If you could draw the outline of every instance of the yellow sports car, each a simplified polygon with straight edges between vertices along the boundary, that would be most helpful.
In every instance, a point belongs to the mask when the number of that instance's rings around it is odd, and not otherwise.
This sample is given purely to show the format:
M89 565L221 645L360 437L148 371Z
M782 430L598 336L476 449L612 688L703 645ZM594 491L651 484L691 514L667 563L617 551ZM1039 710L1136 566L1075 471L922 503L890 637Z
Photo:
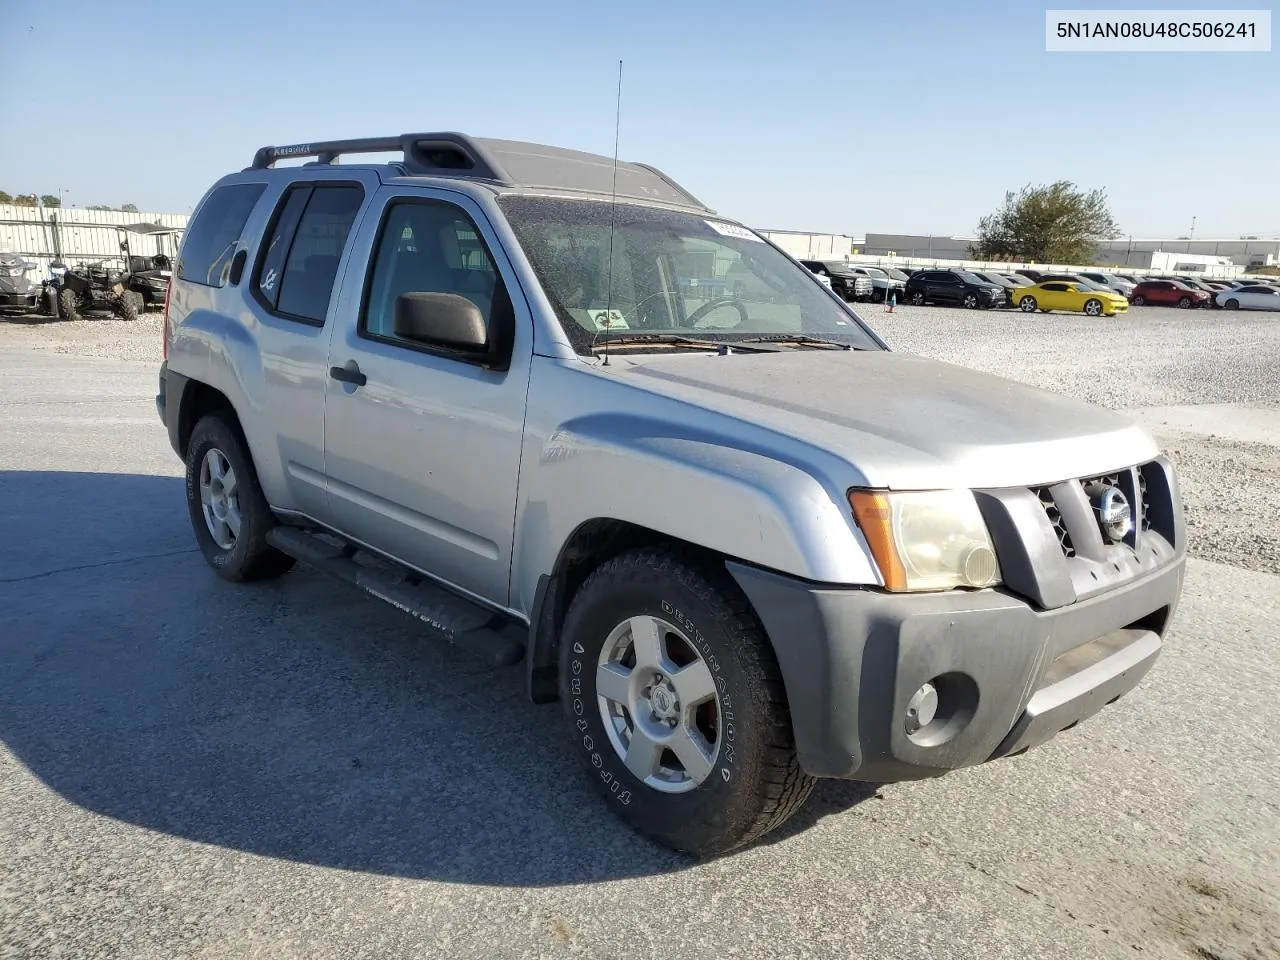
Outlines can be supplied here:
M1082 312L1090 316L1111 316L1128 311L1128 300L1122 295L1111 291L1087 287L1075 282L1057 281L1046 281L1011 291L1012 297L1022 311L1033 312L1038 309L1045 313L1055 310Z

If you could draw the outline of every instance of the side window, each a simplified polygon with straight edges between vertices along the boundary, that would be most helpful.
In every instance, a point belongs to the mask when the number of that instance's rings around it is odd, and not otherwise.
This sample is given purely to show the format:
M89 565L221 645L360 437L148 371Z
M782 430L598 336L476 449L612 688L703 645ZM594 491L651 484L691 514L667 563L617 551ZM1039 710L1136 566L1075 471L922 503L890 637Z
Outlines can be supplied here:
M377 243L360 326L361 333L370 337L398 341L394 329L395 301L404 292L454 293L473 301L488 324L493 320L495 304L505 303L505 288L475 225L463 210L444 201L396 201L388 208Z
M302 184L291 187L285 194L282 202L274 215L255 280L256 293L265 306L274 311L277 307L281 284L290 243L312 192L311 184Z
M239 183L219 187L210 194L187 229L175 275L182 279L208 286L221 287L226 284L231 262L246 221L264 190L266 185L258 183Z
M340 259L353 223L363 201L363 189L357 185L316 183L291 189L280 209L256 280L258 293L275 312L290 318L316 324L323 324L329 305Z
M1060 282L1050 282L1041 284L1044 290L1055 292L1064 292L1068 290L1067 284Z

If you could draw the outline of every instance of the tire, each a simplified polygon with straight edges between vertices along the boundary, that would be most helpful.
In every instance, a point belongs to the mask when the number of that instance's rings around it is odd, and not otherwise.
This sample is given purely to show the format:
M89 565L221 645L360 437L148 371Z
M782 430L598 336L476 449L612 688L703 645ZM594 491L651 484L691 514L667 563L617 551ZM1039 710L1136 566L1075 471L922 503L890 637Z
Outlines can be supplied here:
M572 601L561 637L560 691L575 749L609 808L640 833L665 846L700 857L717 855L748 843L782 824L803 806L815 782L799 766L780 671L769 640L748 601L723 567L676 548L655 546L609 559L589 576ZM600 683L611 679L618 698L602 697ZM647 636L652 653L641 657L636 648Z
M294 565L294 559L267 544L266 533L277 524L261 490L251 459L239 428L230 414L218 412L202 417L193 430L186 455L186 490L190 517L196 539L206 560L220 578L234 582L265 579L282 575ZM207 486L210 500L207 519L201 488ZM222 486L228 476L235 488L227 492Z
M966 293L961 302L966 309L975 309L978 307L979 303L977 295L973 293Z
M113 301L113 312L124 321L131 322L136 321L139 316L139 308L135 293L127 291Z
M1090 298L1084 305L1084 313L1089 316L1096 317L1103 315L1103 304L1095 298Z
M1019 309L1023 312L1035 312L1037 308L1037 302L1034 297L1030 295L1025 295L1019 302Z
M1183 296L1178 300L1177 305L1180 309L1187 309L1191 307L1192 303L1191 298Z
M1144 296L1140 295L1137 295L1132 298L1131 304L1135 306L1141 306L1146 304L1146 300Z
M76 322L83 320L84 316L80 313L78 298L73 290L64 287L58 294L58 300L61 316L71 321Z
M920 306L924 305L926 301L926 297L923 291L916 290L910 296L910 301L913 305Z
M42 299L44 312L54 319L58 319L61 314L59 304L58 291L52 289L48 289L44 291Z
M1237 298L1229 298L1225 303L1225 309L1232 310L1239 310L1241 306Z

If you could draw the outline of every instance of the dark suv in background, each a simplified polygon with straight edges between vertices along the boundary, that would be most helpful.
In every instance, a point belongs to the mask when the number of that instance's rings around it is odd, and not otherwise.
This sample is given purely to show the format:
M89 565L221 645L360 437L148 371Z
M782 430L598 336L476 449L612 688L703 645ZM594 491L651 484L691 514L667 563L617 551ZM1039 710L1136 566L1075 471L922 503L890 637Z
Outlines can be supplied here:
M913 274L905 284L905 299L912 304L921 305L927 303L958 304L970 309L999 307L1008 305L1009 299L1005 289L970 272L964 271L925 270Z

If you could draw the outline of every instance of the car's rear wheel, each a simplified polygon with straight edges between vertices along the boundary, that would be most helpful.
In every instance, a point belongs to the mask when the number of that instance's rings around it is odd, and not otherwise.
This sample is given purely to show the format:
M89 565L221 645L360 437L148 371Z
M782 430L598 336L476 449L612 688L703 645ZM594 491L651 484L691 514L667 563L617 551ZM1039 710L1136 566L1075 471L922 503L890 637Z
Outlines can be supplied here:
M221 412L210 414L199 420L192 432L186 456L186 489L190 517L197 541L206 560L219 577L231 581L244 581L270 578L286 573L294 564L294 559L269 545L265 536L276 522L259 485L249 452L239 428L230 415Z
M1037 302L1033 296L1028 295L1021 298L1019 302L1019 307L1022 312L1035 312L1038 307Z
M1099 300L1091 298L1084 305L1084 313L1089 316L1097 317L1103 313L1103 304Z
M917 306L924 305L926 301L926 297L923 291L916 290L910 296L910 301L912 304Z
M1225 304L1225 308L1231 310L1238 310L1240 307L1240 302L1235 298L1229 298Z
M968 309L977 309L979 302L977 295L971 292L965 294L962 300L964 307Z
M1177 302L1177 306L1181 309L1187 309L1191 307L1192 303L1191 298L1183 296Z
M1141 306L1146 304L1146 300L1144 296L1140 295L1135 295L1132 299L1132 304L1136 306Z
M561 637L561 695L578 755L610 808L638 831L663 845L699 856L719 854L747 843L780 825L802 806L814 783L799 767L784 689L772 647L752 608L723 566L672 546L635 550L607 561L589 576L572 601Z

